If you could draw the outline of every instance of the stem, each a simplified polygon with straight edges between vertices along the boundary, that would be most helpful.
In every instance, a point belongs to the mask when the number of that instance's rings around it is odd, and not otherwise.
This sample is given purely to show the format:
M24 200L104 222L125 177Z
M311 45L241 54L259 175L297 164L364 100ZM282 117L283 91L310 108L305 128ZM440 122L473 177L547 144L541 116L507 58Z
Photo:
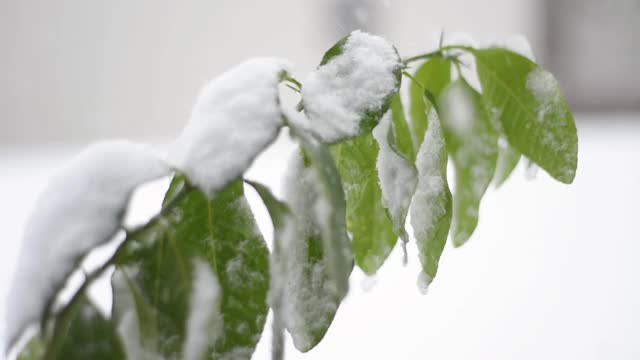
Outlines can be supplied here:
M406 65L412 62L424 59L435 57L441 57L445 56L445 51L455 49L463 50L469 52L473 49L471 47L459 45L447 45L449 46L440 47L438 50L423 54L421 54L404 59L402 62Z

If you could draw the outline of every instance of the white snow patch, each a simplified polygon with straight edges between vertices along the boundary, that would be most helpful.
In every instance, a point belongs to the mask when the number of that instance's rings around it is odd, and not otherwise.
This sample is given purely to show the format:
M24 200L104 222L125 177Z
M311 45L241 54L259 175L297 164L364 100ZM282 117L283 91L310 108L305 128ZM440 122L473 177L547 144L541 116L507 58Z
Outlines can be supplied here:
M416 166L418 173L418 183L411 203L410 214L411 223L418 247L422 254L428 251L427 239L432 239L436 230L435 225L447 212L446 206L447 200L445 176L441 167L442 162L446 161L445 143L440 122L437 116L435 109L431 109L428 115L428 128L423 142L419 149L416 159ZM427 274L422 270L420 277L423 281L419 282L420 289L427 288L434 274ZM428 260L437 263L438 259L434 258Z
M446 115L446 126L448 130L461 137L468 136L473 132L477 116L475 108L468 89L462 86L457 86L455 85L448 88L448 90L443 97L441 103L442 109L442 113Z
M222 316L220 311L221 301L221 288L217 278L213 272L210 265L201 260L197 259L193 263L194 268L190 302L190 310L187 322L186 331L186 336L183 348L183 358L186 360L195 360L202 359L205 351L214 344L222 332Z
M433 277L425 272L421 271L418 276L417 281L418 288L421 294L425 295L428 293L429 287L432 281L433 281Z
M13 342L26 326L38 320L48 300L65 280L79 260L91 249L110 240L119 229L132 191L139 185L166 175L171 171L163 161L160 161L147 146L122 140L102 142L89 146L53 177L39 198L27 223L14 277L8 297L8 306L6 315L7 337Z
M530 60L535 62L535 57L531 46L529 42L525 36L521 34L514 34L509 36L502 41L497 43L497 46L505 48L526 57Z
M289 62L283 59L271 58L255 58L242 63L209 82L200 93L193 108L190 121L181 134L170 148L169 157L170 163L186 174L190 181L210 196L225 185L239 176L249 167L255 157L275 139L282 124L282 111L280 106L278 85L281 75L289 70Z
M309 117L314 131L326 142L332 143L344 138L352 137L359 134L361 121L366 112L381 110L387 99L397 88L398 80L394 74L401 66L399 57L393 46L383 38L359 31L353 31L343 46L343 52L319 67L307 77L302 90L302 96L306 113Z
M392 124L390 112L387 112L373 131L373 135L379 145L379 150L376 165L382 196L382 204L387 210L393 223L394 229L401 237L404 243L408 242L408 238L404 229L405 221L411 201L417 182L417 176L415 167L405 158L396 152L389 143Z

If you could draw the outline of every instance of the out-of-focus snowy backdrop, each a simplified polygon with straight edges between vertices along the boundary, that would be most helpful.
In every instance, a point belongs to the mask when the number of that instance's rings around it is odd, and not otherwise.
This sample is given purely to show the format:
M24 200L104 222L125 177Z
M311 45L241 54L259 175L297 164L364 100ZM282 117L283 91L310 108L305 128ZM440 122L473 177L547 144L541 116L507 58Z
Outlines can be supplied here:
M323 52L339 38L358 27L386 36L406 56L434 48L442 28L448 33L464 30L483 42L520 32L529 38L537 59L557 76L575 113L580 140L578 175L573 186L560 185L540 171L534 181L526 181L521 167L501 189L489 191L482 206L480 225L469 243L460 249L446 248L439 274L427 295L421 295L416 287L417 259L401 267L401 255L396 251L374 279L355 272L352 293L347 298L325 340L309 354L296 354L289 345L288 359L368 358L373 359L640 359L640 221L640 84L637 68L640 63L640 4L631 0L607 2L569 0L553 1L517 0L471 1L365 0L203 1L63 1L5 0L0 3L0 219L0 314L4 314L4 294L11 278L24 224L37 196L55 170L88 142L111 137L126 137L164 147L183 127L195 96L203 82L248 57L268 55L287 57L295 63L295 75L301 79L317 64ZM277 188L291 145L284 137L250 170L250 176ZM143 218L157 208L164 184L157 184L136 197L133 217ZM270 235L269 220L253 193L249 192L262 228ZM262 342L254 358L268 359L268 341ZM109 303L109 292L96 292L101 304Z

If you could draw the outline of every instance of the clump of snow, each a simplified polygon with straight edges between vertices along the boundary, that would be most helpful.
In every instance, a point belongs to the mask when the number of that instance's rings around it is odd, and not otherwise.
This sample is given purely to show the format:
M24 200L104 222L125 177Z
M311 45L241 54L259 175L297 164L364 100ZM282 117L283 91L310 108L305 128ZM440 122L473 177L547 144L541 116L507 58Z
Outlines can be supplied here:
M378 144L379 150L376 165L382 196L382 202L388 213L392 221L395 233L399 234L404 244L409 240L404 227L406 218L411 201L417 182L417 175L415 167L403 156L398 153L390 144L390 136L392 136L392 125L390 112L387 112L373 131L373 135Z
M425 272L421 271L418 276L417 281L418 288L421 293L421 294L425 295L428 293L429 287L432 281L433 281L433 277Z
M186 327L186 336L183 348L183 358L186 360L195 360L202 359L206 350L216 342L217 338L221 335L222 323L222 316L220 311L221 301L221 288L217 278L213 272L210 265L201 260L197 259L193 261L193 282L191 290L190 309Z
M193 108L189 123L171 147L169 154L169 162L178 169L186 174L190 181L210 196L225 185L239 176L249 167L255 157L275 139L282 124L282 112L279 99L278 84L283 73L288 71L290 65L286 60L274 58L255 58L240 64L208 83L200 93Z
M440 122L433 107L428 113L428 128L423 142L419 149L416 159L416 166L418 173L418 183L411 203L410 218L423 266L421 287L426 289L435 275L440 255L436 248L442 248L446 239L436 239L438 231L436 226L447 214L447 203L449 199L448 186L446 182L446 174L442 165L446 161L447 153L445 149L445 143ZM442 241L441 247L432 242L435 241ZM425 269L429 269L430 274L425 273Z
M122 140L94 144L87 148L54 176L36 202L34 211L28 220L8 300L8 310L6 316L7 330L6 334L12 342L16 340L22 330L29 324L37 321L49 299L72 271L80 258L93 248L110 240L120 228L130 195L137 186L169 174L170 170L166 164L155 156L147 146Z
M301 152L295 152L291 160L283 184L284 197L297 221L298 228L290 230L281 242L284 265L284 279L278 281L284 288L282 302L282 312L284 324L290 333L297 349L306 351L313 347L319 334L324 332L332 320L340 300L336 286L330 279L323 257L310 257L310 247L317 248L322 247L320 219L322 208L316 205L322 202L317 183L317 174L313 168L305 167Z
M399 84L395 74L401 66L400 59L394 47L383 38L359 31L353 31L347 39L341 53L319 67L307 77L302 90L302 96L305 110L316 133L326 142L330 143L358 135L361 129L361 121L366 113L381 111L389 97L397 88Z

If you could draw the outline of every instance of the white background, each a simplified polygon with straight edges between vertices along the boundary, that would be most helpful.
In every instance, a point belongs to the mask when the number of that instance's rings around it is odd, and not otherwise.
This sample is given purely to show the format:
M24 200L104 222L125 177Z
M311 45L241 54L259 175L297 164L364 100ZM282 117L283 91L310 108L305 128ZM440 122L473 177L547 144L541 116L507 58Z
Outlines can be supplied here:
M558 184L541 171L534 181L525 180L521 166L502 188L489 190L481 209L479 227L468 244L456 250L448 246L442 258L439 274L426 295L421 295L416 285L418 266L415 247L410 245L410 261L407 267L401 266L401 253L397 248L374 279L365 279L359 271L354 273L351 292L341 307L334 323L323 342L308 354L297 354L289 343L287 359L640 359L640 227L638 220L640 197L640 169L638 165L640 130L635 117L599 116L600 123L588 116L578 116L580 144L578 173L573 186ZM0 247L0 294L6 291L24 224L38 193L51 175L78 147L70 147L0 153L0 214L3 238ZM249 175L276 188L291 145L285 138L256 162ZM137 196L134 203L138 218L148 216L158 204L163 186L157 185ZM270 239L270 222L254 193L247 191L261 226ZM255 354L255 359L268 359L269 343L267 334ZM0 297L0 309L4 315L4 298ZM103 292L99 292L103 303L108 301Z

